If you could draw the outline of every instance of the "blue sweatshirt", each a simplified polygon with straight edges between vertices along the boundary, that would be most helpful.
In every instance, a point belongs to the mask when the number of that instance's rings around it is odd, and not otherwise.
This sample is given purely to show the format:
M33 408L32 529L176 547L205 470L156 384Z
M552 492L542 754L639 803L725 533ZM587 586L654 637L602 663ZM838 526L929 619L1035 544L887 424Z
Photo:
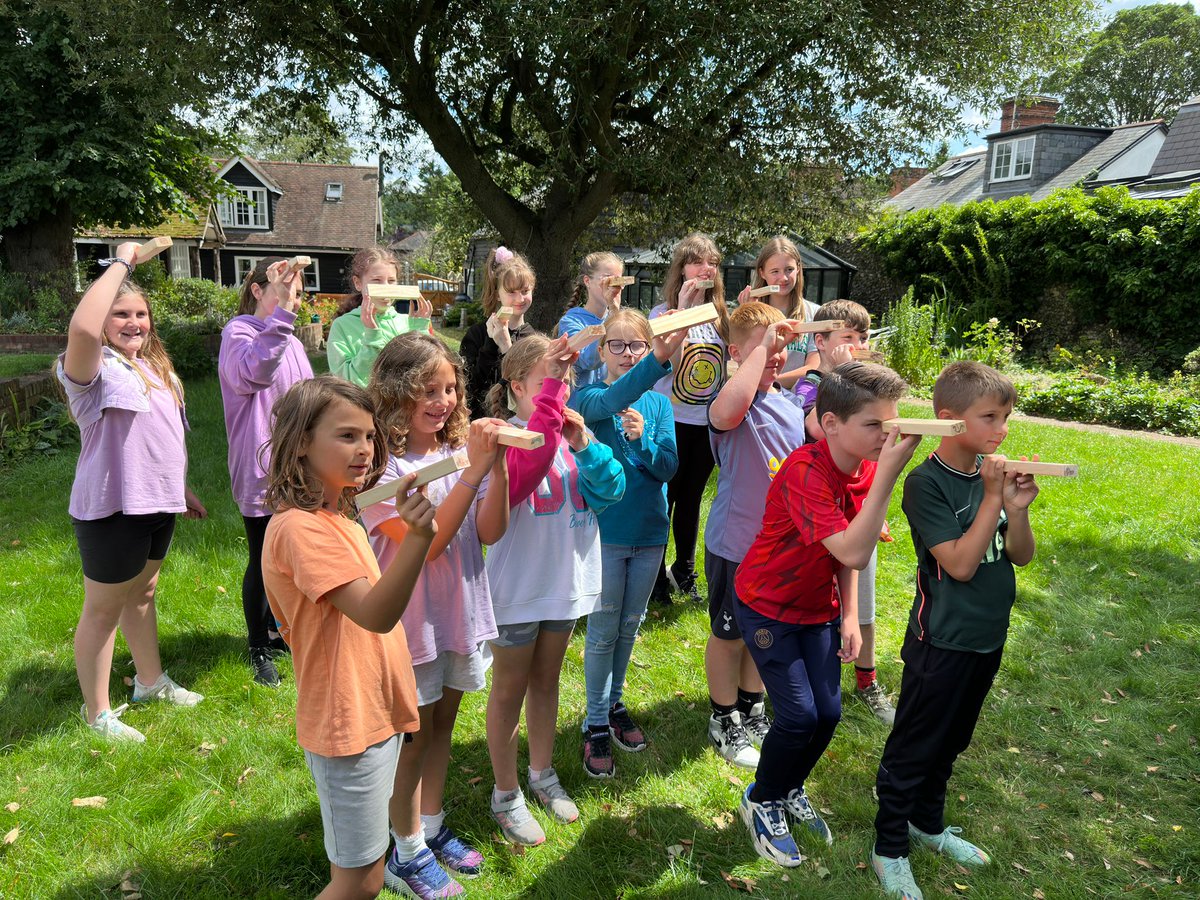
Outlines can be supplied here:
M576 388L597 382L603 383L606 376L606 368L600 357L600 341L595 341L583 348L574 366ZM557 327L557 336L574 335L589 326L603 324L603 319L596 316L584 307L577 307L569 310L562 316Z
M601 543L630 546L657 546L667 544L669 526L666 484L675 473L678 463L674 432L674 419L670 400L653 390L654 383L672 371L669 361L664 367L649 353L641 362L611 385L600 382L582 386L570 398L569 405L581 413L597 439L613 448L613 455L624 468L626 487L623 498L599 514ZM632 407L644 418L643 436L632 443L624 435L620 420L620 411Z

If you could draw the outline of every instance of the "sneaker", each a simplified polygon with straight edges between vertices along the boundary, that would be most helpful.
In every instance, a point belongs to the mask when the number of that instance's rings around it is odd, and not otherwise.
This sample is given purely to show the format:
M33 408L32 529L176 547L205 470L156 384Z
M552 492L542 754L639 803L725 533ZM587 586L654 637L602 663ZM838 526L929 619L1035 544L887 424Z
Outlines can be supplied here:
M762 857L785 867L798 867L804 860L788 828L784 801L774 801L754 802L750 796L754 783L744 791L739 807L739 814L750 832L755 850Z
M617 703L610 709L609 718L609 733L616 744L627 752L639 752L645 749L648 743L644 732L632 719L623 703Z
M611 778L615 776L615 767L610 740L610 732L594 731L590 729L584 733L583 748L583 762L585 770L590 777L600 779Z
M258 684L269 687L278 687L282 681L274 662L276 651L269 647L252 647L249 654L251 666L254 674L253 681Z
M755 747L760 749L771 726L771 719L765 714L765 702L761 701L752 705L750 712L744 719L744 727L751 744Z
M426 847L413 859L404 863L399 862L395 850L389 855L384 874L385 887L403 897L415 897L424 900L453 897L465 893L465 889L444 870L435 857L433 851Z
M903 900L923 900L923 894L915 882L908 857L882 857L872 851L870 858L871 865L886 895Z
M111 741L140 743L145 741L145 736L138 730L120 721L121 714L128 708L128 704L123 704L115 709L108 709L99 713L94 721L88 725L89 728L106 739ZM81 715L86 723L87 711L86 704L81 707Z
M889 727L893 725L895 717L895 709L888 697L886 691L878 681L874 681L865 689L856 688L855 695L867 705L876 718Z
M806 827L810 832L828 845L832 845L833 841L832 834L826 823L812 806L806 793L803 789L793 789L787 796L784 802L788 813L795 822Z
M579 816L578 808L562 786L554 768L546 769L546 775L539 781L529 780L529 787L537 800L557 821L566 824L576 821ZM603 736L607 744L607 735Z
M980 848L958 836L963 830L959 827L947 827L941 834L931 835L924 832L909 823L908 827L910 838L925 848L946 856L963 866L982 867L991 863L990 856Z
M675 591L685 595L686 599L696 602L700 602L705 599L700 595L698 587L698 578L694 572L681 578L675 574L673 567L668 567L666 571L669 582Z
M271 652L274 659L284 655L291 655L291 648L282 637L277 634L269 639L268 648Z
M504 838L512 843L527 846L537 846L545 841L544 831L529 811L523 793L518 789L506 799L498 802L493 798L491 805L491 813L501 828Z
M171 679L168 674L164 671L152 686L144 686L135 676L132 699L134 703L139 703L162 700L178 706L192 707L200 703L204 698L201 694L185 689Z
M653 588L648 602L652 605L666 606L670 606L672 602L671 589L671 585L667 578L660 572Z
M711 715L708 725L709 738L719 755L735 765L745 768L756 769L759 761L759 752L752 745L736 711L726 716Z
M481 852L460 839L449 827L443 824L439 832L433 837L426 840L426 844L445 868L464 878L475 878L481 873L484 861Z

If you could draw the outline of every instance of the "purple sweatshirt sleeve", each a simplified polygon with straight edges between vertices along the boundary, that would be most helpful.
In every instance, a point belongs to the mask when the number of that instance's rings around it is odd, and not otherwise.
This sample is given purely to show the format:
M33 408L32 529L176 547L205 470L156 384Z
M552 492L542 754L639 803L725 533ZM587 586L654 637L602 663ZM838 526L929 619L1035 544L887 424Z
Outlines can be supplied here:
M247 328L238 327L230 328L223 338L219 364L223 378L237 394L251 394L270 386L276 370L282 361L290 339L294 334L296 313L277 307L266 319L263 331L253 333Z
M517 506L531 494L546 475L554 460L562 438L563 412L567 387L565 383L556 379L545 378L541 391L534 399L534 410L527 424L528 430L542 433L545 437L544 445L531 451L513 447L508 448L506 457L509 474L510 508Z

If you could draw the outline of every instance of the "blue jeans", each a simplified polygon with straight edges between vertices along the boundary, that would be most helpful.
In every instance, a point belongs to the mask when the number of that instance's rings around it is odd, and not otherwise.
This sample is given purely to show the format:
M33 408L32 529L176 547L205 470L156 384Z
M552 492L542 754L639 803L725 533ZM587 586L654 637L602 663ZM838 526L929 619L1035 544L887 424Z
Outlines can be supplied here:
M587 701L587 725L608 726L610 707L621 701L627 671L638 630L646 612L648 600L656 579L665 549L664 545L645 547L602 544L602 588L599 607L588 616L585 646L585 674Z

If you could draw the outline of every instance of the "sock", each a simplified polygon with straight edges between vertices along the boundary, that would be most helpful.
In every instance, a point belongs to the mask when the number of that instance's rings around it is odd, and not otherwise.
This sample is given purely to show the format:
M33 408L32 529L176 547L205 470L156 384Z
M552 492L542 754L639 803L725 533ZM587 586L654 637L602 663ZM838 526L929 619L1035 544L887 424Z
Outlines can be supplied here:
M719 717L730 717L738 708L736 703L728 706L720 704L713 700L710 694L710 703L714 716Z
M543 770L536 770L529 766L528 771L528 776L531 783L540 782L554 772L553 766Z
M857 666L854 667L857 686L858 690L864 690L876 681L876 667L865 668Z
M513 800L517 797L520 792L519 787L512 791L504 792L500 791L498 787L494 786L492 796L492 802L493 806Z
M764 692L748 692L738 688L737 710L743 720L750 715L753 706L763 701L765 695Z
M439 833L443 826L445 817L444 809L433 815L421 815L421 820L424 836L426 841L434 837Z
M419 831L413 835L405 837L398 836L393 829L392 834L395 841L395 848L397 861L402 864L413 860L426 846L423 832Z

